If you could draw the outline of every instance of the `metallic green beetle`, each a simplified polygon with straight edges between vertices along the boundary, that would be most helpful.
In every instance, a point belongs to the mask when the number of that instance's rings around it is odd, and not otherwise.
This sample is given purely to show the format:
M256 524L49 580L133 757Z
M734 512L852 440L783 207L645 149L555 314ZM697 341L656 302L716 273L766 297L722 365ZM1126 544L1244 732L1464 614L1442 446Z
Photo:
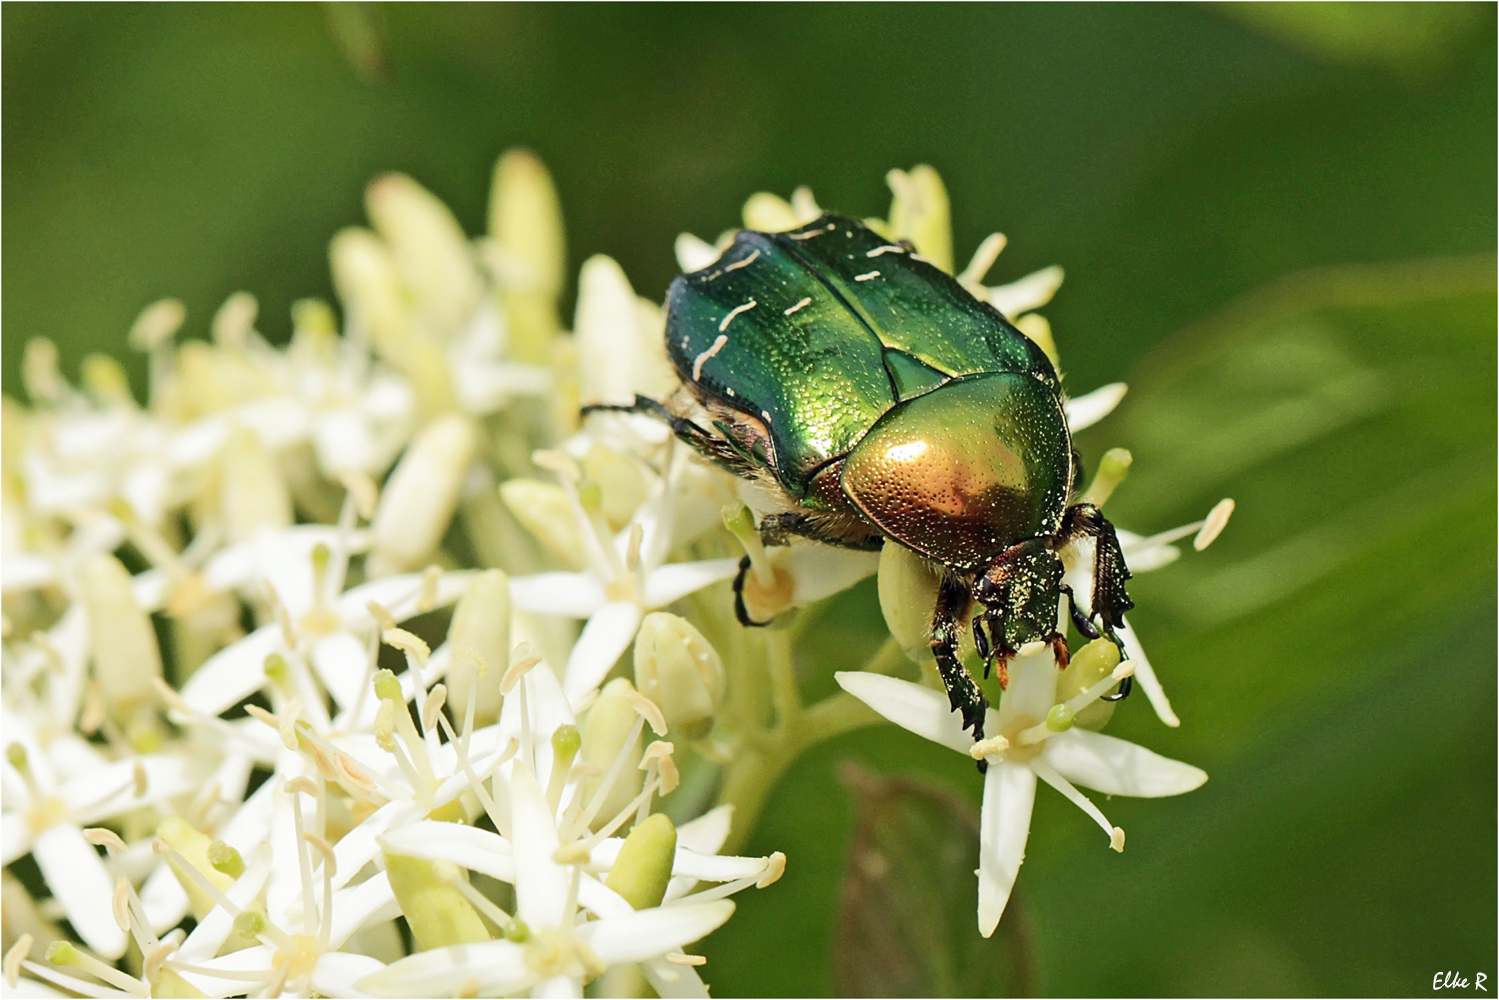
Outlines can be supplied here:
M687 392L664 403L640 397L631 409L658 414L686 442L736 475L763 480L784 496L787 511L764 518L759 529L767 545L798 535L841 546L873 550L889 539L945 567L933 618L932 647L954 711L961 708L965 727L982 739L986 698L957 657L959 629L971 606L975 644L988 670L996 659L1003 686L1008 658L1034 639L1051 643L1062 666L1068 661L1065 637L1057 630L1059 601L1066 594L1078 632L1097 639L1094 617L1112 639L1131 605L1123 585L1129 577L1113 527L1091 503L1068 504L1081 474L1063 411L1060 380L1044 352L996 311L904 243L892 243L854 220L828 213L807 226L783 233L741 232L713 266L676 278L667 299L667 351ZM1059 548L1084 536L1096 541L1091 615L1081 614L1064 583ZM734 587L740 621L752 625L742 597L747 558Z

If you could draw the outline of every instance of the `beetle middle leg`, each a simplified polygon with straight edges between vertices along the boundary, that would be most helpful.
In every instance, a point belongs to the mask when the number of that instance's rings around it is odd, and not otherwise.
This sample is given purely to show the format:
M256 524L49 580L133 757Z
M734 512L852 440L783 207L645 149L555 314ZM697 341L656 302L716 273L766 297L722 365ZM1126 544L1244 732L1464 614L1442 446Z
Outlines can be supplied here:
M972 730L975 741L983 739L987 701L975 680L958 658L958 650L961 621L971 602L968 588L959 580L947 575L940 585L934 614L931 645L939 673L948 694L951 710L962 710L963 728ZM985 762L980 761L980 771L984 770Z

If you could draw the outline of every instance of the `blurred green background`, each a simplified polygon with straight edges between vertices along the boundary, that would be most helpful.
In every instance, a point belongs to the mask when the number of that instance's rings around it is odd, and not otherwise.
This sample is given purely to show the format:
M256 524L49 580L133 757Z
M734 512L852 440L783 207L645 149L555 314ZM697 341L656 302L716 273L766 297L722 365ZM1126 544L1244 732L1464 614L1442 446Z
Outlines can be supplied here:
M143 304L167 294L184 298L198 334L227 293L246 288L261 298L261 330L284 337L293 299L331 293L324 254L331 233L360 219L363 184L384 169L408 171L480 231L491 163L504 147L530 145L548 161L562 194L574 264L599 251L616 256L644 294L659 295L675 272L670 243L684 229L709 238L735 224L746 194L810 184L823 204L859 215L884 211L886 169L930 161L950 186L960 260L993 228L1011 237L995 280L1060 262L1068 275L1050 316L1074 392L1122 377L1134 387L1121 413L1080 439L1086 460L1117 444L1135 451L1135 472L1109 506L1121 525L1147 533L1195 518L1222 495L1237 497L1240 511L1215 548L1136 581L1134 620L1185 723L1167 731L1138 697L1121 708L1110 731L1206 767L1210 784L1182 800L1101 803L1130 834L1128 853L1115 856L1080 812L1043 790L1019 887L1038 945L1040 988L1050 994L1418 994L1443 970L1496 973L1495 500L1495 18L1493 5L959 6L42 6L11 3L3 17L4 391L19 393L18 358L29 336L54 337L70 374L89 349L125 354L124 333ZM717 995L822 995L838 991L832 948L854 810L835 773L850 757L883 775L921 774L976 802L980 784L970 764L888 727L856 734L808 755L777 790L751 849L787 851L790 873L774 890L742 897L740 914L704 948ZM878 642L878 609L867 585L819 610L822 645L799 666L814 689Z

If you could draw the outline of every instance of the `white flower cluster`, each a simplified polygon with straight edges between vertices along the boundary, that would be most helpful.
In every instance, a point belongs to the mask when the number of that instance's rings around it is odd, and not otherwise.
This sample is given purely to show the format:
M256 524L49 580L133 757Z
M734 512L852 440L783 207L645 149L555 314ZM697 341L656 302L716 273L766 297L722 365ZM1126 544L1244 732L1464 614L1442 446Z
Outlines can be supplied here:
M1176 721L1131 633L1129 662L1083 650L1063 674L1035 654L1018 661L983 746L973 747L935 689L893 677L924 656L923 564L894 545L879 557L804 543L765 550L754 531L755 488L705 464L650 418L578 409L671 392L660 307L637 296L614 261L596 256L583 265L572 333L558 321L565 257L560 211L546 170L528 153L509 153L497 164L487 235L471 241L439 200L404 176L382 176L366 192L371 227L337 234L330 255L344 319L316 300L295 305L292 342L277 349L256 332L256 300L237 293L213 317L210 341L177 339L185 311L171 300L145 309L130 336L149 361L149 402L138 404L117 361L91 355L73 386L46 340L29 345L23 373L31 407L5 400L3 487L4 704L3 837L6 996L578 996L591 981L606 995L707 996L689 947L729 919L733 893L777 881L786 859L719 854L744 838L775 779L806 746L872 720L860 699L907 728L988 760L979 925L991 933L1020 863L1036 775L1063 791L1123 841L1068 779L1111 793L1161 796L1193 788L1205 775L1091 731L1107 719L1098 699L1131 670L1168 724ZM845 693L804 709L796 685L792 629L744 630L732 621L726 585L746 553L752 564L744 595L759 619L826 597L877 571L893 638L865 671L839 675ZM929 167L891 175L896 198L886 227L952 269L945 194ZM1035 312L1061 282L1056 268L995 289L980 283L1004 240L994 236L959 276L1052 353L1049 328ZM810 194L756 195L745 208L747 226L784 229L817 214ZM1219 509L1206 525L1145 539L1120 533L1136 572L1173 559L1172 541L1198 530L1200 549L1228 516ZM1114 385L1067 404L1074 428L1102 418L1124 393ZM1090 497L1101 504L1129 459L1113 452ZM677 242L683 268L698 267L716 251L689 235Z

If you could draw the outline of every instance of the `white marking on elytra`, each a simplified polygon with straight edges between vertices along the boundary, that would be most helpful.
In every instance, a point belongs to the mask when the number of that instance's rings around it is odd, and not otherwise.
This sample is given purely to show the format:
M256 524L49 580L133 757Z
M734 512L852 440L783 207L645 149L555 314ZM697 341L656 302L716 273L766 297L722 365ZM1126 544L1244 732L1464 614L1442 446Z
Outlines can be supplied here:
M919 261L930 264L934 264L931 260L917 253L912 253L908 256L913 260Z
M772 422L772 417L770 413L766 410L762 410L761 413L762 418L768 423Z
M835 230L835 224L830 224L825 228L802 233L796 233L788 234L791 239L800 241L810 239L823 234Z
M732 264L728 265L722 269L722 274L748 265L759 257L760 252L757 248L752 254L745 258Z
M813 302L810 297L805 297L792 306L783 311L783 315L790 316Z
M876 270L867 273L856 275L854 280L862 282L865 281L870 280L880 275L880 271Z
M726 388L727 396L734 397L738 394L731 388Z
M753 299L737 307L732 310L724 317L719 326L720 333L725 331L732 319L740 314L756 307L758 303Z
M719 353L726 344L728 339L726 334L720 334L708 349L699 354L694 360L692 377L694 381L699 381L704 363Z
M865 256L871 258L879 256L889 252L900 253L906 252L904 247L896 245L883 245L866 252Z

